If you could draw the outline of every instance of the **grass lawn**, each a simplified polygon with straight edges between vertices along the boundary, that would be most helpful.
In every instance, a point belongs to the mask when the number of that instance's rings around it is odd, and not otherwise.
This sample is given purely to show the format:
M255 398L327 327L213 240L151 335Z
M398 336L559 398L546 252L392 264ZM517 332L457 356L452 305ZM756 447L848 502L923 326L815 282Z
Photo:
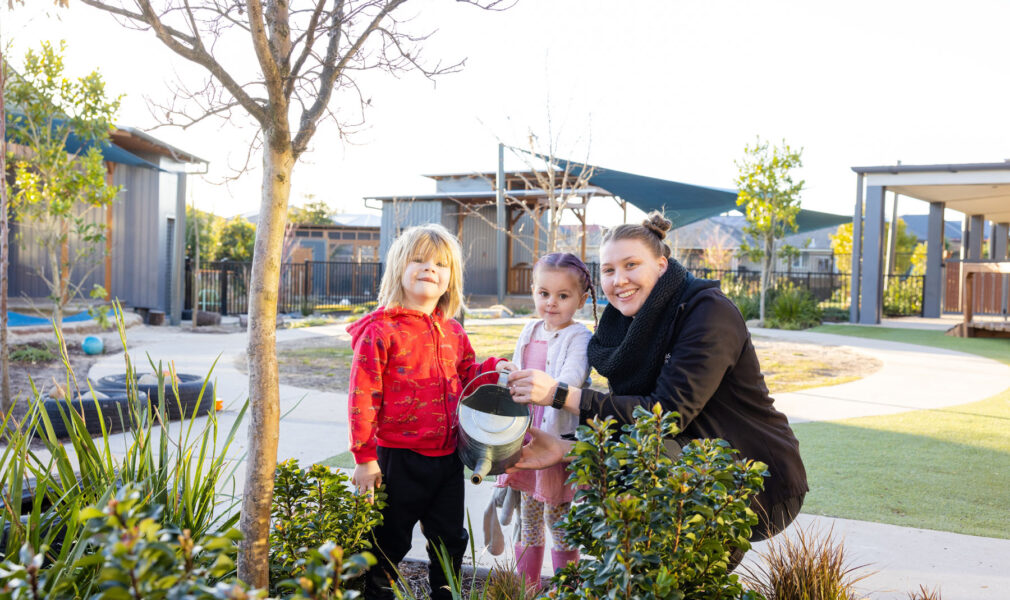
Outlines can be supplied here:
M944 331L915 329L875 327L839 324L829 324L809 329L808 331L874 339L922 345L975 354L1010 364L1010 340L989 338L962 338L946 336Z
M1010 486L1005 485L1010 475L1010 389L978 402L941 409L819 423L804 423L793 426L801 444L811 486L803 510L808 513L1010 539L1006 515L1010 500ZM1010 344L1007 340L946 337L941 331L865 327L845 325L824 325L813 331L924 345L976 354L1010 364Z

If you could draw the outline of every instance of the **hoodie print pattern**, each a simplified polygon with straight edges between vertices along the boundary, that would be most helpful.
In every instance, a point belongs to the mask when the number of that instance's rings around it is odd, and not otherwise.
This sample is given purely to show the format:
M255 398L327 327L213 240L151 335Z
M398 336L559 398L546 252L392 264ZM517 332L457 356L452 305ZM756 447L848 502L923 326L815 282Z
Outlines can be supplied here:
M492 371L500 359L492 358L477 364L472 347L462 327L454 319L445 319L436 311L435 315L399 308L380 308L348 328L354 349L350 378L349 400L350 448L358 465L376 459L376 446L410 449L429 456L442 456L454 452L456 447L456 408L463 388L484 371Z

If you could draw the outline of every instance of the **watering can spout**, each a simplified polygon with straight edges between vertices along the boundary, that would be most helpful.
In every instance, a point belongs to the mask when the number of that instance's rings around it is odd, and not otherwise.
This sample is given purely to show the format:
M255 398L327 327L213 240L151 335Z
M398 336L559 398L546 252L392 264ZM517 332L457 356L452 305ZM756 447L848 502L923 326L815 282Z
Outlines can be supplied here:
M481 457L478 461L473 470L473 473L470 479L473 484L480 484L485 476L487 476L491 469L492 465L491 459L487 457Z

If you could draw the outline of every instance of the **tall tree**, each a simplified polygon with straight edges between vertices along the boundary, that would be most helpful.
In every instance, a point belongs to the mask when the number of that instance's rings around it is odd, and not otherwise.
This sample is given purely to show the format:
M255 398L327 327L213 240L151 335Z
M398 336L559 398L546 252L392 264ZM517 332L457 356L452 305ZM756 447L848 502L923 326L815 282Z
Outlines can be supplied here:
M196 258L197 246L199 250L199 258L201 263L208 263L218 259L221 249L221 232L226 219L215 214L197 209L189 204L186 209L186 256L192 259Z
M256 227L251 223L239 215L229 220L222 226L220 234L220 252L218 258L222 260L227 260L245 262L252 260L254 251L256 234Z
M736 182L738 191L737 205L743 207L747 223L744 230L755 242L741 245L741 251L754 260L760 260L762 265L759 309L760 321L765 321L767 291L776 253L776 241L797 230L796 218L800 210L800 195L804 184L803 180L794 182L791 171L802 166L801 156L802 150L793 150L784 140L781 147L772 147L758 138L754 145L745 146L744 158L736 163L739 173Z
M75 80L65 75L63 62L64 44L58 49L43 41L40 52L27 51L22 72L9 79L4 91L9 109L9 137L15 146L14 185L11 200L22 227L18 238L22 246L39 246L48 264L35 270L48 287L56 326L60 329L66 304L81 295L81 289L88 275L101 265L98 259L104 253L105 227L102 221L91 217L89 213L104 210L115 198L120 188L107 184L106 167L100 148L108 143L113 117L119 106L119 98L107 99L103 80L97 71Z
M295 224L318 225L333 225L332 217L336 214L336 211L323 201L311 201L300 207L290 207L288 215L288 221Z
M455 70L462 64L425 66L420 57L420 47L429 35L410 34L394 14L407 0L90 0L80 0L85 4L103 10L132 26L149 30L174 53L206 69L210 77L201 88L199 114L168 110L173 121L184 126L215 116L226 117L235 111L244 111L257 123L262 151L262 192L250 286L248 343L250 412L248 464L240 526L243 534L238 564L238 577L256 587L266 587L270 507L277 456L279 407L275 331L281 255L293 167L308 147L322 119L337 116L329 107L337 91L356 97L363 111L368 102L354 76L374 68L394 73L414 69L429 77ZM359 123L360 117L336 121L342 131ZM492 8L501 0L470 0L466 3ZM249 56L255 57L254 76L240 81L250 71ZM183 100L197 95L181 90ZM241 46L251 46L252 53L240 51Z

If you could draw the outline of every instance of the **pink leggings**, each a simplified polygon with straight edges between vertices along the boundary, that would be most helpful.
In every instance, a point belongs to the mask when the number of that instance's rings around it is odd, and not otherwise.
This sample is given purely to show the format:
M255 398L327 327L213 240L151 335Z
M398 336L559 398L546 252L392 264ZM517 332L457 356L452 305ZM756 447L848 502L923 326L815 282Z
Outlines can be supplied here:
M545 542L544 531L545 521L550 529L553 543L553 550L565 551L574 549L565 544L563 536L564 532L557 524L568 511L571 504L565 503L554 505L538 501L532 496L523 491L521 507L521 543L525 546L544 546Z

